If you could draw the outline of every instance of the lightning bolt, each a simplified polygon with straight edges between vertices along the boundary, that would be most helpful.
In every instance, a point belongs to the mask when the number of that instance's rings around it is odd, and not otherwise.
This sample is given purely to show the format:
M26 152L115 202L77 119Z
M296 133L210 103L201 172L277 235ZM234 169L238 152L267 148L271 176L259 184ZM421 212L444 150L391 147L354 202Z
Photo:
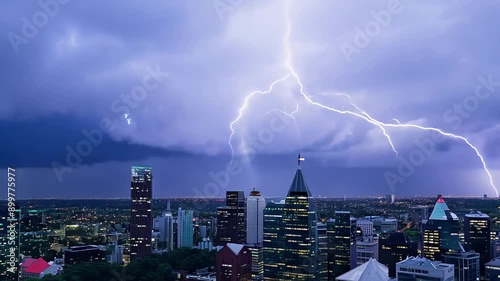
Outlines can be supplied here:
M284 110L278 108L274 108L268 111L265 115L267 115L272 112L275 111L277 111L281 113L282 114L287 116L293 120L294 120L295 125L298 126L297 120L296 119L294 115L295 114L299 111L299 105L297 102L296 107L297 108L293 111L289 113L286 111L286 107Z
M499 193L494 183L493 178L482 155L476 147L466 138L460 135L450 133L434 127L426 127L414 124L401 123L398 119L393 119L397 124L382 122L374 118L353 103L350 96L343 94L349 98L353 107L361 113L348 110L334 108L312 100L305 92L305 88L300 78L293 65L292 58L292 53L290 45L291 29L291 24L289 18L290 0L288 0L285 11L286 31L284 43L285 51L285 66L288 70L288 74L282 78L276 80L272 83L267 91L255 91L246 96L243 104L238 111L238 116L229 125L231 133L229 137L228 143L231 149L231 164L234 158L234 152L232 144L232 139L235 133L234 127L237 122L241 120L244 112L247 108L250 100L254 95L259 94L265 95L271 93L276 84L292 77L299 87L299 93L308 103L321 108L338 114L349 115L359 118L379 128L388 141L394 153L398 156L398 151L396 150L391 138L386 129L387 128L410 128L428 131L433 131L445 136L463 141L468 146L473 150L481 162L484 169L489 179L489 183L495 191L497 197L499 197ZM287 112L281 111L286 115L290 116Z

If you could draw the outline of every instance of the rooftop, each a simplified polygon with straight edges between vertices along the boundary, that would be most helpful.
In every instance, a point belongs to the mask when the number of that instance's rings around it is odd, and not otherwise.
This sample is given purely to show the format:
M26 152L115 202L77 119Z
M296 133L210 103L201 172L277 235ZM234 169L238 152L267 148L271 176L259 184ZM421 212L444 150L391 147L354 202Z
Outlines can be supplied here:
M422 268L444 270L454 266L451 264L442 263L438 261L433 261L426 258L420 257L408 257L408 258L404 260L397 263L398 265L402 265L411 267L416 268Z
M429 220L458 220L458 217L453 213L450 210L442 197L440 197L437 201L431 214L429 218Z
M385 281L389 280L388 273L388 268L384 265L375 260L376 259L371 258L370 260L363 264L353 269L348 272L343 274L336 278L336 280L343 281Z
M473 218L490 218L489 216L479 211L475 210L476 211L473 211L465 215L466 217Z

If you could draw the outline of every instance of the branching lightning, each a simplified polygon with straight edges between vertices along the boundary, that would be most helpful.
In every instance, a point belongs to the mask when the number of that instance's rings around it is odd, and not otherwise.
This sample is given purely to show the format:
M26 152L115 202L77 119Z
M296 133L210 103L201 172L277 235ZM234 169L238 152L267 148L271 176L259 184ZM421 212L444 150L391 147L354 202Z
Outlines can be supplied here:
M445 136L463 141L467 145L471 148L482 163L483 168L488 176L490 184L498 197L499 193L494 183L493 178L482 155L476 147L470 143L468 139L460 135L450 133L434 127L426 127L414 124L402 123L397 119L393 118L396 123L384 123L374 118L353 103L351 97L345 94L340 94L349 98L351 105L361 113L342 109L337 109L312 100L306 93L304 87L298 74L295 70L292 61L292 52L290 47L291 25L289 18L289 10L291 1L287 0L285 15L287 27L284 44L286 57L284 63L288 71L287 75L273 82L267 91L255 91L246 96L243 103L238 112L238 116L229 125L231 133L228 141L231 151L231 163L234 158L234 150L232 144L232 139L235 133L234 127L237 122L241 120L243 114L247 108L250 100L254 95L259 94L265 95L271 93L275 85L293 76L293 78L299 87L299 92L308 103L326 110L340 114L349 115L359 118L379 128L388 141L394 153L399 156L398 152L395 147L389 134L386 129L389 128L410 128L428 131L433 131ZM274 109L294 119L293 113L289 113L279 109ZM297 108L298 111L298 103Z
M268 111L265 115L266 115L274 111L277 111L286 116L287 116L293 120L296 126L298 126L297 120L296 119L294 115L295 114L299 111L299 105L297 102L296 107L297 108L293 111L289 113L286 110L286 108L284 109L283 110L278 108L274 108Z

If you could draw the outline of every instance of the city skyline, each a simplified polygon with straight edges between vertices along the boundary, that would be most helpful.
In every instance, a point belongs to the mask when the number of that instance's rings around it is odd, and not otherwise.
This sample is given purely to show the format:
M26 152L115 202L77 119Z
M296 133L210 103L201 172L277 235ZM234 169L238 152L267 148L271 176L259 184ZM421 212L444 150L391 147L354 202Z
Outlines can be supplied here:
M125 176L132 165L149 165L157 169L154 197L223 197L225 190L259 190L270 197L281 195L291 160L300 151L307 159L306 169L317 196L330 197L395 194L401 196L442 194L497 197L497 192L493 186L500 178L499 132L497 106L500 101L500 70L496 51L500 45L500 37L479 32L500 23L494 12L500 4L493 1L477 3L417 3L397 0L377 1L358 7L344 3L285 1L245 1L225 9L210 2L196 4L178 2L155 4L47 1L42 3L2 3L3 17L0 72L5 95L0 106L0 130L10 134L0 140L0 181L6 181L5 169L10 165L18 171L18 198L127 198ZM413 128L398 128L399 123L434 128L465 137L470 143L451 137L440 138L430 131ZM231 159L235 160L237 173L219 184L216 179L226 171ZM314 102L361 115L343 114L319 107ZM97 6L100 12L81 13L87 5ZM273 84L272 92L246 99L254 91L268 91ZM39 23L40 14L46 15L47 22ZM180 188L168 190L172 184Z

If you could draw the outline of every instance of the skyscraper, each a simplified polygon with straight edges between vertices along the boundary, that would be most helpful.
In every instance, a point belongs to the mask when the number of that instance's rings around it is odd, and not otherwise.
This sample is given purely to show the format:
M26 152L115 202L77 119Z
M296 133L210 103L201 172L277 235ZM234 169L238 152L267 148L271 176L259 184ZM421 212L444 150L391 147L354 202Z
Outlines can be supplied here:
M264 215L264 211L266 204L265 199L261 196L260 192L254 189L250 194L247 200L246 207L246 239L247 243L246 245L252 253L252 280L259 281L263 279L264 270L263 253L263 235Z
M333 264L329 270L331 275L329 279L334 280L333 278L337 277L351 270L356 266L355 257L355 221L351 221L350 211L335 211L334 218L335 221L333 231L333 239L330 239L330 243L329 247L330 251L330 265L333 258Z
M310 191L305 181L301 170L300 163L301 159L299 154L299 165L287 195L283 215L283 220L285 244L285 261L286 265L284 275L284 279L291 280L317 280L319 259L317 221L317 215Z
M265 208L264 215L264 259L265 263L264 272L264 280L317 280L318 276L318 269L320 262L318 248L317 214L314 207L311 194L303 176L300 166L301 159L299 154L299 165L287 195L284 206L271 203Z
M138 257L142 257L151 254L152 230L153 221L151 213L152 207L152 167L132 166L131 173L131 207L130 230L130 257L132 260Z
M168 210L164 212L162 212L162 214L158 219L158 229L160 233L161 236L160 241L160 248L165 250L170 251L174 250L174 234L173 221L174 221L172 213Z
M380 237L379 242L379 262L380 262L389 268L389 277L396 277L396 264L401 261L405 260L408 256L417 256L418 252L418 247L417 243L410 240L408 236L405 232L394 232L390 233L385 233Z
M256 244L262 243L263 239L263 212L266 205L265 199L261 196L260 192L254 189L250 194L247 200L247 205L246 218L247 216L246 225L246 236L247 234L246 242Z
M464 220L465 249L468 251L474 251L480 254L480 270L481 276L485 276L485 264L490 261L491 243L491 239L490 235L491 229L491 220L489 216L478 211L474 211L470 213L465 215Z
M190 248L193 247L193 210L183 210L179 206L178 210L177 241L177 248L186 247Z
M275 281L284 279L282 278L285 266L284 256L285 250L285 246L283 220L283 211L285 206L284 202L268 202L264 210L263 240L264 280Z
M453 213L450 210L442 197L439 197L431 214L428 220L423 222L423 253L425 257L432 260L441 261L442 255L451 253L455 251L464 252L464 250L460 242L459 234L460 228L458 217Z
M221 207L217 208L217 242L221 247L227 243L245 243L246 238L245 209L245 200L243 191L226 191L226 207Z

